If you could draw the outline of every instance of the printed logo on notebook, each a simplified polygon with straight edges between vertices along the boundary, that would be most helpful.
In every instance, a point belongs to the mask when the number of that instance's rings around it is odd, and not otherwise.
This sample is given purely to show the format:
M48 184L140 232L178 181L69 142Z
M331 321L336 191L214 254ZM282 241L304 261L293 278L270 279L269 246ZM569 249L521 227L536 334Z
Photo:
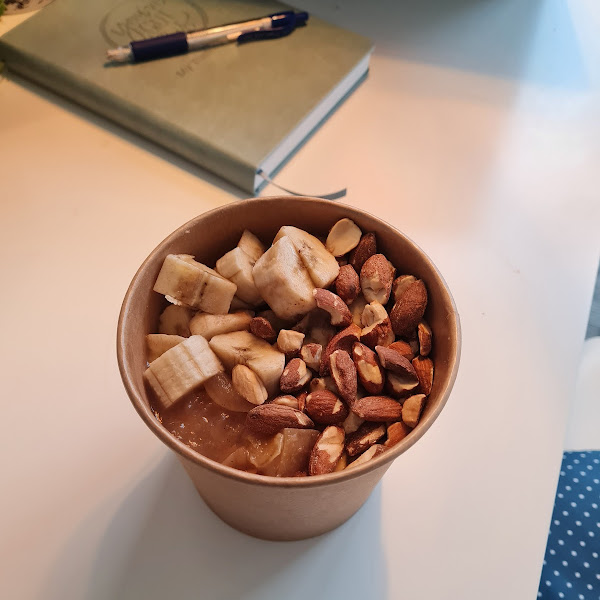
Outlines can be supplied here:
M208 19L204 10L191 0L126 0L107 13L100 23L100 33L110 46L125 46L133 40L140 40L181 31L187 31L200 29L208 27Z

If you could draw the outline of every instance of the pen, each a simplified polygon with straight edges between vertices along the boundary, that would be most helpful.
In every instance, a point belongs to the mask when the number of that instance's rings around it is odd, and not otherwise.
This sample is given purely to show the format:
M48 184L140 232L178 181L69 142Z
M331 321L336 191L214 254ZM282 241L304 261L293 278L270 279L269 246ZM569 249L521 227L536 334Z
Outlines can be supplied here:
M132 41L129 45L107 50L107 57L109 61L120 62L137 62L183 54L193 50L233 42L241 43L258 40L283 37L291 33L296 27L305 25L309 16L307 12L284 11L264 17L243 22L230 24L189 32L179 32L143 40Z

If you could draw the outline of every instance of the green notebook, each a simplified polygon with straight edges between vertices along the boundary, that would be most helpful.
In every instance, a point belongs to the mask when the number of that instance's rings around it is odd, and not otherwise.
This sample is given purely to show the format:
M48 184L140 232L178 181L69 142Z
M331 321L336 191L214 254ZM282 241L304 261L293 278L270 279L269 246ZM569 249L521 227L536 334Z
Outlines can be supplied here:
M238 45L233 43L150 62L109 66L106 62L106 50L136 40L179 31L187 31L269 15L290 8L278 2L219 0L57 0L0 38L0 57L14 73L35 81L142 135L254 194L265 182L258 172L259 168L271 176L367 73L372 46L370 40L311 16L307 24L286 37Z

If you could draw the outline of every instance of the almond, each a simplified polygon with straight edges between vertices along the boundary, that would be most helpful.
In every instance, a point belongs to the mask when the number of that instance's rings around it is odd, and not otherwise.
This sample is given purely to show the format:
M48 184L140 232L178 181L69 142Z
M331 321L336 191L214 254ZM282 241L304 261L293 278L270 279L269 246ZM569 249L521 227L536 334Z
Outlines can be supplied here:
M370 232L363 235L355 249L349 254L349 264L351 264L358 274L360 272L361 268L369 258L377 253L376 237L374 233Z
M309 393L306 399L305 406L305 411L316 423L323 424L335 424L343 422L348 415L348 409L344 403L333 393L327 390L321 390Z
M362 313L361 318L361 322L364 327L368 327L375 324L380 322L388 318L388 314L382 304L377 301L373 301L365 306Z
M342 456L344 449L345 436L344 431L341 427L333 426L329 426L320 434L316 441L310 456L309 463L309 475L319 475L333 472Z
M309 385L310 392L322 390L327 390L336 393L337 389L335 383L331 377L327 376L328 377L313 378Z
M376 346L375 350L379 356L380 362L383 368L401 377L407 381L417 382L418 378L414 368L410 361L397 351L388 347Z
M434 374L434 366L432 360L427 357L417 357L411 361L419 381L420 389L422 393L429 395L431 392Z
M344 470L346 467L348 463L348 456L346 452L343 452L341 457L336 466L334 470L334 472L338 472Z
M312 343L316 343L322 346L324 350L336 334L336 330L333 326L329 324L316 326L312 328L307 339L307 342ZM326 312L324 314L328 316Z
M352 353L352 358L356 367L357 374L364 389L371 395L377 395L382 392L384 384L384 377L377 355L369 347L357 341L353 346Z
M425 394L417 394L406 399L403 405L402 414L402 421L411 428L413 428L418 424L421 414L426 402L426 398Z
M319 288L313 289L313 295L318 308L322 309L329 313L331 320L331 324L335 326L347 327L352 321L352 315L346 303L337 295L327 290Z
M417 329L419 345L419 351L420 355L424 357L428 356L431 350L432 344L432 331L429 325L422 319L419 324Z
M360 341L371 348L375 348L377 346L387 346L394 342L395 336L392 327L390 319L386 317L386 319L364 328L361 330Z
M392 287L392 292L394 301L397 301L410 285L416 281L415 277L411 275L401 275L394 280Z
M323 310L316 308L305 316L297 325L292 329L306 334L305 343L316 343L325 348L329 342L336 333L336 329L330 323L331 318L329 314Z
M298 410L303 411L304 411L305 407L306 399L308 392L304 391L297 396Z
M272 400L272 404L276 404L290 407L297 410L301 410L298 399L291 395L283 395L279 396Z
M305 334L310 330L313 311L310 311L299 321L290 329Z
M377 444L373 445L345 468L352 468L364 464L369 461L378 456L386 450L384 446Z
M329 358L332 353L337 350L343 350L349 353L351 350L354 343L359 340L361 333L361 329L352 322L350 325L335 335L326 346L321 358L320 373L321 376L328 375L330 371L330 367Z
M383 445L387 448L392 447L406 437L412 430L412 429L402 422L395 422L387 426L387 439Z
M280 378L280 388L282 392L291 394L298 392L311 380L312 376L305 363L301 358L293 358L286 366Z
M347 417L342 424L342 426L346 434L349 434L357 431L360 426L364 423L364 419L355 414L354 412L350 411Z
M313 370L318 372L320 365L321 358L322 354L322 347L320 344L312 343L307 344L303 345L300 352L300 356L304 361L309 368Z
M388 348L392 349L397 351L408 360L412 360L415 355L413 350L410 344L403 340L398 340L388 345Z
M305 335L299 332L291 330L281 329L277 338L277 346L280 352L284 353L288 359L289 358L298 355L303 343Z
M352 457L362 453L368 448L380 440L386 433L386 426L382 423L378 423L366 422L356 431L348 436L346 439L346 450L349 456Z
M360 228L351 220L347 218L343 218L334 224L329 233L326 240L325 245L328 251L336 257L342 256L355 248L359 244L362 234Z
M419 343L418 338L412 338L414 339L409 339L409 344L414 356L418 355L419 353L420 347Z
M367 304L367 303L362 294L359 295L349 306L352 315L353 321L358 327L362 327L362 313Z
M277 333L270 322L265 317L254 317L250 322L250 332L254 335L272 344L277 340Z
M298 410L284 405L270 403L258 406L249 411L246 418L246 427L251 431L258 434L269 435L273 435L283 429L286 428L309 429L314 427L313 421L306 415Z
M383 305L388 302L391 292L394 277L395 269L383 254L375 254L368 259L363 265L360 272L360 283L362 292L365 298L368 302L377 301Z
M399 336L411 336L420 321L423 317L427 304L427 290L422 280L417 280L411 283L400 297L396 301L390 315L393 331Z
M351 265L347 264L340 267L338 275L335 281L335 287L337 295L347 304L350 305L356 298L360 292L360 283L358 274Z
M351 406L356 399L357 389L357 373L355 365L348 352L341 350L337 350L330 355L330 366L331 374L337 388L339 394L346 403Z
M276 315L272 310L268 309L260 312L256 314L256 317L261 317L266 319L272 326L275 331L278 331L287 327L289 323L283 320Z
M400 403L387 396L367 396L357 400L351 409L360 417L368 421L380 422L395 421L400 419L403 409Z
M415 389L419 384L418 380L416 381L407 379L394 373L388 372L386 378L386 389L391 396L400 400L406 397L410 391Z
M264 403L268 396L267 390L258 376L248 367L244 365L238 364L233 368L231 376L233 387L246 401L256 405L260 405Z

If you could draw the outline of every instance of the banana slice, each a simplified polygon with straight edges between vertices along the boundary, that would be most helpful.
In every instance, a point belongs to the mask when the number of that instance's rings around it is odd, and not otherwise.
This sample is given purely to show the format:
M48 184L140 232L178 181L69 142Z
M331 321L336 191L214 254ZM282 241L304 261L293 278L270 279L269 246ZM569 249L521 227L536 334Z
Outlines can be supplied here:
M305 231L292 226L282 226L274 239L274 243L285 236L289 237L297 251L316 288L328 288L336 278L339 272L339 266L337 261L333 255L328 251L322 242L312 235Z
M263 244L253 233L245 229L238 243L238 247L246 253L253 261L255 263L266 250L265 246Z
M246 311L241 311L224 315L214 315L207 313L198 313L190 320L190 330L193 335L202 335L205 339L210 340L213 336L234 331L248 330L254 313Z
M235 284L223 277L215 271L196 261L189 255L176 255L170 254L165 259L153 289L157 292L165 295L170 302L214 314L224 314L229 311L230 305L237 288Z
M144 373L144 377L155 393L164 410L168 408L188 393L194 390L207 380L223 370L223 366L203 336L196 335L188 338L165 352L151 363Z
M186 338L178 335L156 334L149 334L146 336L147 350L147 361L150 363L166 352L168 350L185 340Z
M163 334L190 337L190 321L194 313L191 309L173 304L171 304L164 309L159 318L159 322L158 333Z
M252 310L254 307L247 303L241 300L238 296L234 296L231 303L230 308L230 312L237 312L243 310Z
M254 306L261 304L263 300L254 282L252 271L256 261L245 252L240 247L236 247L219 259L216 263L216 269L219 274L224 277L235 283L237 287L236 296L242 300Z
M262 381L270 396L276 394L279 388L279 382L285 366L285 356L263 340L246 331L238 331L214 336L210 341L210 347L225 366L228 371L232 370L234 366L241 364L250 368Z
M313 294L314 285L290 237L284 236L272 245L261 257L256 263L253 269L254 282L262 297L279 318L286 320L296 320L316 306Z

